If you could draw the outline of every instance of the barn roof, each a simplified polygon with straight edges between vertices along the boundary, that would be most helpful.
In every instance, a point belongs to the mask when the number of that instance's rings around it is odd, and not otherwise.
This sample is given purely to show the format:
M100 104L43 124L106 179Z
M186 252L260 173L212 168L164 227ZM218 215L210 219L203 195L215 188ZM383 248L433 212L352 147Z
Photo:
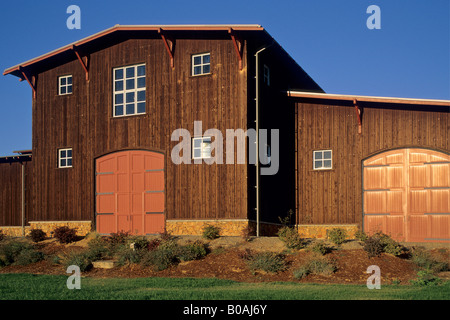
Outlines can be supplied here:
M285 93L290 97L306 99L325 100L338 101L361 102L373 103L392 104L414 105L429 106L440 106L449 107L448 111L450 111L450 100L426 99L405 98L391 97L368 96L356 95L345 95L339 94L319 93L308 92L294 91L289 91Z
M21 69L36 69L38 72L44 62L50 62L53 60L55 64L61 63L65 56L70 55L73 59L73 52L77 50L90 52L96 45L100 45L107 40L113 42L119 42L123 33L138 32L143 33L154 33L155 35L172 32L184 33L191 32L208 32L221 33L225 35L235 32L241 34L247 32L261 32L266 36L270 37L261 25L253 24L243 24L237 25L233 24L227 25L117 25L82 39L74 42L52 51L11 67L4 70L3 75L11 74L24 79Z

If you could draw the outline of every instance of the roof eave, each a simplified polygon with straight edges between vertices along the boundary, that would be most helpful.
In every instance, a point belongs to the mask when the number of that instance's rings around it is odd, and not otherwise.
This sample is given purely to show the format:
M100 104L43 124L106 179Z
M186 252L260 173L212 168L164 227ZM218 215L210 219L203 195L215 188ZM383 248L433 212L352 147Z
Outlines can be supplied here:
M70 50L75 46L80 46L89 42L117 31L156 31L158 32L162 30L169 31L226 31L232 29L235 31L264 31L264 28L260 25L247 24L245 25L117 25L67 45L42 55L19 64L4 70L3 75L12 74L20 77L20 68L24 68L56 55Z
M325 93L318 93L295 91L287 91L286 94L290 97L303 98L314 99L331 100L352 101L356 100L360 102L369 102L407 104L419 105L442 106L446 106L450 107L450 100L426 99L403 98L393 97L383 97L371 96L351 95L333 94Z

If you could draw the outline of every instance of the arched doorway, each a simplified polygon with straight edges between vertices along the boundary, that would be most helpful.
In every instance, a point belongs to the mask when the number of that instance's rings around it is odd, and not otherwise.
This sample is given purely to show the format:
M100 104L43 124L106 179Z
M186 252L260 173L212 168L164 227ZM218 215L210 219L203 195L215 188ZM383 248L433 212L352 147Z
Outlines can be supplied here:
M96 228L98 233L107 234L122 231L140 235L162 233L165 228L165 202L164 155L156 152L137 150L130 150L112 153L96 159Z
M363 161L363 217L364 231L370 233L380 231L390 235L398 241L415 242L450 242L450 154L432 150L419 148L405 148L387 151L371 157Z

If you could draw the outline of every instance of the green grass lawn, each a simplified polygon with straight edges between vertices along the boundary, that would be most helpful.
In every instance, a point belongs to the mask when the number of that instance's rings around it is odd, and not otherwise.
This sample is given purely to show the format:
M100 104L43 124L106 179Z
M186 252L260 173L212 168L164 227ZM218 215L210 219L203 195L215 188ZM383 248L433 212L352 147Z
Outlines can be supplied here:
M450 282L446 282L440 285L426 286L382 285L380 290L370 290L364 285L332 285L288 283L260 283L256 284L242 283L227 280L213 279L171 278L102 279L96 278L81 278L81 289L69 290L66 285L68 276L60 276L21 274L0 274L0 300L143 300L325 300L359 300L378 299L389 300L393 299L414 300L450 300Z

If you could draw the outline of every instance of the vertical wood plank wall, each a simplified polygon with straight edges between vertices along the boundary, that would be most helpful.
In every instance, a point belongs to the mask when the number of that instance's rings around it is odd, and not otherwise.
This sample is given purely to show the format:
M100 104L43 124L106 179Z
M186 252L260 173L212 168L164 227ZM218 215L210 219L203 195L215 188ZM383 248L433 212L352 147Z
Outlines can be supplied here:
M0 226L22 226L22 166L21 162L11 162L9 163L0 163L0 180L2 183L0 187ZM33 176L32 173L32 162L27 161L23 163L25 167L25 216L29 215L31 208L31 201L32 197L31 190Z
M363 108L362 125L362 133L359 135L354 106L341 103L336 105L319 102L302 101L296 100L295 109L297 119L296 148L297 154L296 211L299 224L362 224L362 191L361 170L362 160L376 153L394 148L413 147L421 147L450 152L450 115L447 107L422 106L418 111L419 106L385 105L372 104ZM313 150L331 149L333 153L333 170L313 171Z
M203 121L203 132L209 128L217 128L225 134L226 129L246 128L247 120L246 59L243 69L239 70L237 56L231 40L176 39L175 68L171 69L169 56L161 39L130 39L90 54L89 81L85 80L84 71L77 59L38 75L37 98L33 105L33 159L35 164L34 207L27 220L93 220L95 208L95 158L108 153L128 149L147 149L165 153L166 181L166 219L247 218L247 165L174 165L170 157L172 148L179 142L171 142L171 134L177 128L187 128L193 136L193 123L197 120ZM146 114L119 118L112 118L112 68L146 62ZM211 52L211 75L191 77L191 54ZM66 74L73 74L73 95L57 96L57 77ZM73 148L73 169L58 169L57 148Z

